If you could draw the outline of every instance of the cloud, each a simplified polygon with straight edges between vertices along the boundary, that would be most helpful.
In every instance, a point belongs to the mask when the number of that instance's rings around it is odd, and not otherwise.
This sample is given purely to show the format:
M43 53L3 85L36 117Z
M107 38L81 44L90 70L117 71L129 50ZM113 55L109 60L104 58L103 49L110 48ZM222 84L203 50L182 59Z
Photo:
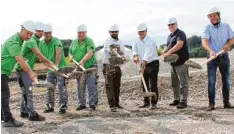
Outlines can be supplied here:
M14 0L6 0L1 2L0 12L3 14L1 16L0 43L2 43L10 36L20 30L20 25L23 21L31 19L37 21L48 22L53 25L53 35L61 39L76 38L76 29L78 25L83 23L87 25L88 29L88 35L93 38L97 45L101 45L108 36L108 27L113 24L119 25L120 29L120 38L125 41L130 43L137 37L136 28L139 23L144 22L148 25L149 31L149 35L155 39L158 44L165 43L167 36L169 33L167 28L166 21L169 16L176 16L179 22L179 27L189 35L194 34L198 34L205 25L209 23L206 14L207 9L212 5L218 6L222 12L222 20L229 23L233 29L234 27L234 12L232 12L234 1L232 0L182 0L108 0L78 0L42 0L38 1L34 0L22 0L18 1Z

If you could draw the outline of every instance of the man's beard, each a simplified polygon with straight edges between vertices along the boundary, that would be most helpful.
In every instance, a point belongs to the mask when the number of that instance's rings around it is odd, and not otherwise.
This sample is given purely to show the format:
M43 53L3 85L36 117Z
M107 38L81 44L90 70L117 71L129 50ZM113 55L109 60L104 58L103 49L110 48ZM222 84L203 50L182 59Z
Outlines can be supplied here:
M117 40L118 39L118 35L111 35L112 38Z
M220 23L220 18L219 21L216 23L211 23L215 26L218 26Z

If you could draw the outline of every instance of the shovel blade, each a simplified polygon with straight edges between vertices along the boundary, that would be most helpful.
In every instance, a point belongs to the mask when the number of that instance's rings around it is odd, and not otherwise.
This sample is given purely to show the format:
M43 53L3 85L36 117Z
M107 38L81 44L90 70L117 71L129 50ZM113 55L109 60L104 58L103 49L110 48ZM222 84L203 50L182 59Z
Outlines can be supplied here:
M143 97L152 97L156 96L156 93L154 92L145 92L143 95Z

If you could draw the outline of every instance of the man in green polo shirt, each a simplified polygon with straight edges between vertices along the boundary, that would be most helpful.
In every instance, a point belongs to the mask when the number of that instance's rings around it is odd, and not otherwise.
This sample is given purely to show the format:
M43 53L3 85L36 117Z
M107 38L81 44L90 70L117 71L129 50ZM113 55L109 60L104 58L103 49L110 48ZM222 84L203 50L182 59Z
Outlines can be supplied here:
M58 67L61 68L66 66L67 64L65 60L65 58L61 41L58 39L52 36L52 27L50 24L46 24L44 28L44 35L45 39L40 42L39 48L42 54L48 59L52 62ZM55 76L57 75L53 72L49 71L47 77L47 81L55 85L52 87L47 88L46 97L46 104L47 108L44 111L44 113L54 112L54 102L55 104L54 94L57 82L58 82L58 86L60 95L60 108L59 112L62 114L66 112L67 107L68 97L67 91L65 83L65 78L60 76Z
M20 63L19 64L22 68L29 76L32 81L34 81L37 76L28 66L23 57L21 54L21 49L23 42L29 40L34 32L35 32L35 26L33 22L31 21L25 21L21 26L21 30L20 32L15 34L9 38L8 39L3 45L1 49L1 108L2 114L4 118L3 127L19 127L23 126L23 123L18 121L14 119L11 112L10 111L9 103L10 97L10 92L8 83L9 81L9 77L16 63Z
M18 64L16 68L17 72L18 80L22 93L21 111L20 116L23 118L27 118L31 121L44 121L45 119L46 118L40 115L34 110L33 95L32 82L30 79L28 74L27 74ZM28 60L29 67L33 70L36 61L36 57L37 58L43 63L47 66L51 68L54 68L55 65L52 62L45 58L38 48L40 40L39 39L43 36L44 24L40 22L36 22L35 24L36 32L37 33L33 34L30 40L25 42L22 49L21 53L24 58Z
M77 34L78 38L74 40L73 41L71 45L69 50L69 54L70 58L76 60L81 65L85 67L83 68L97 67L96 63L95 52L95 47L94 43L92 39L86 36L87 32L87 30L86 26L82 24L77 29ZM81 110L85 108L86 108L86 85L88 89L89 101L90 110L93 111L96 109L96 106L98 102L97 81L97 72L93 72L91 73L85 73L82 77L81 79L77 79L77 96L78 106L76 110Z

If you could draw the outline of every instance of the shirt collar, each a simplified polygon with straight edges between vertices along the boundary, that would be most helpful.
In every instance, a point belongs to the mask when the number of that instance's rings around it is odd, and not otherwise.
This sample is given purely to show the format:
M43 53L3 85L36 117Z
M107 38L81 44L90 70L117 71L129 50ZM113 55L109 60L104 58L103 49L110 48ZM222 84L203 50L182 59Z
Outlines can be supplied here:
M220 20L220 23L216 26L211 23L211 26L215 28L217 28L221 26L222 26L222 22Z
M177 30L173 33L169 34L172 36L176 34L179 30L179 28L177 28Z
M118 40L119 39L114 39L111 37L109 37L109 41L110 40L114 42L117 42Z
M32 35L32 39L33 39L37 42L39 42L39 38L34 34Z
M85 37L85 39L80 43L78 38L77 37L77 42L78 44L83 44L87 39L87 37Z
M53 41L54 43L54 39L55 40L53 36L52 35L51 41L49 43L50 45ZM44 38L43 43L46 44L47 44Z
M147 34L143 40L142 41L139 37L139 40L145 43L147 41L148 37L148 36Z

